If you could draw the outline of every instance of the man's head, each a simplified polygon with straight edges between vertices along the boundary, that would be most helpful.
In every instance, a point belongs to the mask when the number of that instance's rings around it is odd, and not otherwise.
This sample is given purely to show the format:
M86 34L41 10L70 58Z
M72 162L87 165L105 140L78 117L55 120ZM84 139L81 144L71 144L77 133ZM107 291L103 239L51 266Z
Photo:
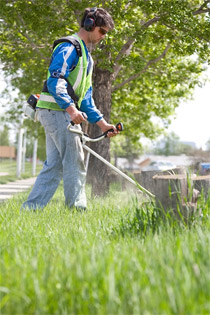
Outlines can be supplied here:
M111 16L105 9L101 8L86 8L83 16L81 22L81 27L85 29L85 30L89 32L94 31L95 27L98 27L102 29L104 27L109 30L113 29L114 28L114 24L113 20Z
M78 34L80 38L84 40L87 45L89 44L94 45L98 43L102 40L103 40L108 31L114 28L114 23L112 18L110 14L105 10L101 8L86 8L85 11L81 21L81 28Z

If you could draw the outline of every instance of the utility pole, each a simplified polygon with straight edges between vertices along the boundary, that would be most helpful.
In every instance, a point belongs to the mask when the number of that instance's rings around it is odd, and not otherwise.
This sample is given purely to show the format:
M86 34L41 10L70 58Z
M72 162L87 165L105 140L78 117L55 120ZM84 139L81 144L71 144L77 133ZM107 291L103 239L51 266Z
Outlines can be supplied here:
M22 150L23 136L24 130L21 126L21 124L19 129L18 136L18 142L17 153L17 157L16 174L17 178L20 178L21 176L21 172L22 156Z
M32 167L32 176L35 176L36 172L37 156L37 155L38 139L36 139L38 138L34 139L33 154Z
M25 171L25 166L26 152L26 139L27 141L26 136L26 129L24 129L24 136L23 141L22 156L22 173L26 172Z

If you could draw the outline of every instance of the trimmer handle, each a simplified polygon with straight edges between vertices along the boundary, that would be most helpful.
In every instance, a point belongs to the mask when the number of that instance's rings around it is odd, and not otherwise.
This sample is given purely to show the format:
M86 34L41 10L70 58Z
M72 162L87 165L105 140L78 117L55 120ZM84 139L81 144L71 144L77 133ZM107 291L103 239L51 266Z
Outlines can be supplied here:
M115 130L111 129L107 130L106 132L96 137L92 138L91 138L80 129L76 129L71 127L75 124L71 122L67 127L67 129L71 132L72 132L81 136L82 138L83 143L87 142L96 142L101 140L107 137L108 132L112 132ZM123 131L123 125L122 123L118 123L116 126L116 129L119 131Z
M116 127L117 131L123 131L124 130L123 126L124 125L120 122L116 124ZM115 130L112 129L110 129L106 131L103 135L105 135L106 138L108 133L108 132L112 132Z
M81 112L82 116L86 119L87 119L87 115L83 112ZM73 127L75 124L72 120L70 123Z
M124 130L123 126L124 125L120 122L116 124L116 129L119 131L123 131Z

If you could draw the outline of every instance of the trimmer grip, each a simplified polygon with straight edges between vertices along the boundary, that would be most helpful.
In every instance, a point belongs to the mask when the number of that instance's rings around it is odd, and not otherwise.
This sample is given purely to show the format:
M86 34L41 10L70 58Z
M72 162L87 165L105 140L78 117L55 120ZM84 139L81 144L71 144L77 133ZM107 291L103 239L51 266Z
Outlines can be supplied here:
M123 124L119 122L119 123L116 124L116 129L119 131L123 131ZM104 133L105 137L107 137L108 132L114 132L114 130L112 129L110 129Z
M116 129L119 131L123 131L124 127L123 129L123 124L120 122L116 124Z

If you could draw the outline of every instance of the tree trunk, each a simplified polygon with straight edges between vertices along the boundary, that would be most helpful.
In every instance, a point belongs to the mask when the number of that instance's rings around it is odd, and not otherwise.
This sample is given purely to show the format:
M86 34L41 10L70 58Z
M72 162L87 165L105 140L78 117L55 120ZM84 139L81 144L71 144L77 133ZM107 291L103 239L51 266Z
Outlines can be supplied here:
M110 72L99 68L95 67L93 77L93 96L96 106L101 112L107 122L110 122L111 102L111 83ZM95 196L100 195L104 195L108 192L109 188L110 180L110 169L102 162L93 156L91 154L89 162L87 181L92 184L92 195ZM101 141L95 143L91 143L90 147L100 155L107 160L110 161L110 142L109 138L106 138ZM92 138L102 133L100 129L96 124L90 124L89 127L88 133Z

